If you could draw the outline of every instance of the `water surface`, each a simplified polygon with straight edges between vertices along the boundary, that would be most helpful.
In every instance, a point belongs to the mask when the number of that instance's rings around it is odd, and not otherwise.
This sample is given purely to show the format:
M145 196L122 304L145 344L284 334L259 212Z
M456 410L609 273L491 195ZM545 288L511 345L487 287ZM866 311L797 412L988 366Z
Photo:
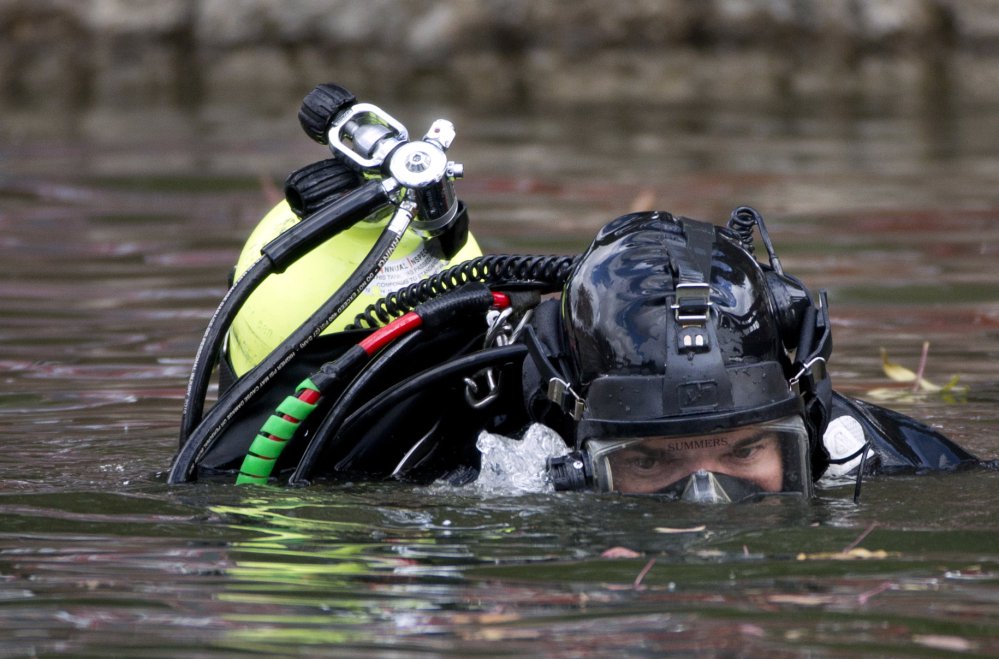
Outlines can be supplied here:
M200 334L218 300L242 240L275 199L285 173L326 154L298 131L295 101L260 107L84 108L42 116L12 109L0 131L0 446L0 654L311 654L550 654L592 656L676 653L835 655L956 651L999 653L999 474L982 472L871 480L855 506L850 486L822 491L813 504L780 501L718 509L662 505L648 499L598 495L488 496L469 491L390 484L347 484L290 490L198 484L167 488L162 477L174 451L183 390ZM471 208L473 229L490 252L575 252L601 224L633 208L655 207L721 223L735 206L751 203L765 214L785 267L814 288L829 288L835 332L834 382L847 394L888 396L891 406L929 421L981 456L998 458L999 396L995 365L999 349L999 116L991 108L884 98L815 103L476 108L421 99L373 99L418 132L442 115L459 128L452 155L467 167L459 192ZM957 374L967 391L954 396L914 394L884 377L879 350L914 370L928 341L925 377L941 385ZM615 546L635 552L631 558L602 558Z

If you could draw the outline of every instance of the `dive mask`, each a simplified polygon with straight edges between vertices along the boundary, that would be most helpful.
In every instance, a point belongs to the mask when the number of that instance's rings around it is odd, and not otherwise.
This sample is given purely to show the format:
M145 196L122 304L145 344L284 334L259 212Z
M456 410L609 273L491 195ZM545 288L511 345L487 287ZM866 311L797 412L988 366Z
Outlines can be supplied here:
M700 502L739 502L766 494L793 493L810 496L812 485L808 454L808 435L801 417L792 416L779 420L749 425L710 434L616 439L590 439L583 442L583 450L549 461L549 476L557 490L584 489L631 494L657 494L678 500Z

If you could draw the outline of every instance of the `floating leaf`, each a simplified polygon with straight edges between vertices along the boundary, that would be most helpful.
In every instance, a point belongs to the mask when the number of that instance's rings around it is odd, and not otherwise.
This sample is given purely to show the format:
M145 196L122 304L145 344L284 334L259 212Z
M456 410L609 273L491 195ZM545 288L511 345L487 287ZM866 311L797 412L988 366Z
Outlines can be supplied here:
M873 551L862 548L854 548L847 551L811 553L812 554L800 553L795 558L800 561L811 560L859 560L882 559L888 558L891 554L884 550L875 550Z
M886 349L882 347L880 350L883 370L887 377L895 381L902 382L911 382L915 380L916 374L907 368L890 361L888 357Z
M865 395L866 398L877 401L888 401L909 403L916 402L918 396L912 393L910 389L888 388L882 388L869 389Z
M917 374L909 369L889 360L886 349L881 348L882 365L884 373L891 379L898 382L915 382L917 379ZM918 386L917 391L934 392L939 392L943 388L923 378L918 378Z
M904 388L877 388L867 391L866 396L875 400L914 403L922 399L925 394L939 394L944 401L950 403L957 403L966 397L968 390L967 386L958 386L959 376L954 374L945 385L940 386L920 376L915 372L890 360L885 349L880 348L883 371L888 378L896 382L905 383L913 383L914 386Z
M943 386L942 391L945 392L957 389L968 389L965 387L956 387L959 377L958 375L953 375L948 383Z
M705 524L693 527L685 528L661 527L657 527L654 529L656 533L671 534L694 533L706 530Z
M916 643L934 649L950 652L965 652L976 649L976 645L969 640L962 637L946 635L913 635L912 640Z
M954 396L963 397L967 395L969 388L966 386L957 386L959 379L959 375L954 375L942 389L940 393L948 400L952 400Z

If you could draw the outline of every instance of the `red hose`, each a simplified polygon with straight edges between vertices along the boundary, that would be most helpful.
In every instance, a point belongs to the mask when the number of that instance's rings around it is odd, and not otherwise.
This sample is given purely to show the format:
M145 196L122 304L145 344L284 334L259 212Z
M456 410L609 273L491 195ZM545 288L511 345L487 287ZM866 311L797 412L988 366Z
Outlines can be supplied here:
M376 330L358 344L369 356L373 355L382 348L405 334L416 329L422 325L422 319L415 311L411 311ZM511 302L507 294L500 292L492 292L494 307L504 309L510 306Z

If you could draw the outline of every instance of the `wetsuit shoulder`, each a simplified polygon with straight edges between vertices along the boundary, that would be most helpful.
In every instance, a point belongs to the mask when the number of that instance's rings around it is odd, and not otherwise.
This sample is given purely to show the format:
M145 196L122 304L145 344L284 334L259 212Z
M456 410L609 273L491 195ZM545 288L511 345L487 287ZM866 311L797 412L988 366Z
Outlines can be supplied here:
M834 392L831 420L822 440L830 454L830 466L825 476L843 475L859 467L864 446L869 443L870 447L865 471L874 472L952 469L962 465L979 463L979 459L933 428L904 414L864 401Z

